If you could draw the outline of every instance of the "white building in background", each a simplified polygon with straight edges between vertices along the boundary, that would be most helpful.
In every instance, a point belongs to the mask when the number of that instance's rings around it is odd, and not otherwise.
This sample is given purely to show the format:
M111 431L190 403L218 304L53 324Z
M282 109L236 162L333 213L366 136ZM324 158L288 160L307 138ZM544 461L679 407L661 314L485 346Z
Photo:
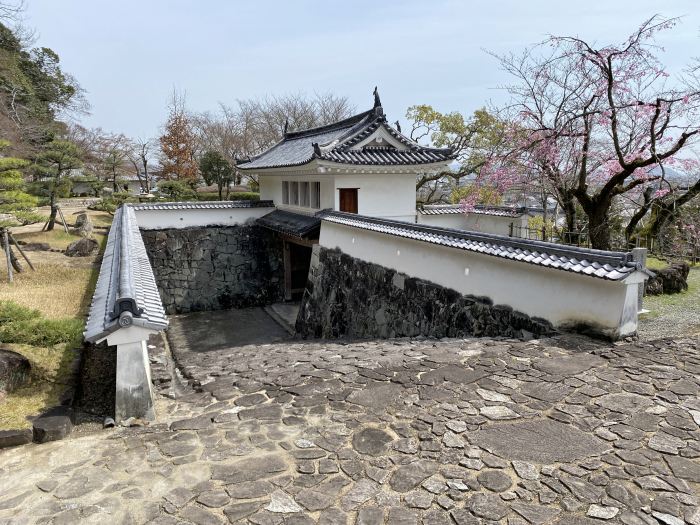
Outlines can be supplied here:
M286 133L280 142L260 155L238 165L239 169L258 176L261 200L272 200L279 210L308 215L313 214L323 209L328 209L415 223L416 211L416 175L445 170L454 157L451 150L424 147L402 134L400 130L389 125L385 116L378 97L375 91L375 106L368 111L329 125L311 129Z
M458 204L441 204L439 205L426 205L418 209L417 223L425 225L504 235L515 237L526 237L529 218L538 215L536 211L523 207L519 208L506 206L476 205L468 211Z

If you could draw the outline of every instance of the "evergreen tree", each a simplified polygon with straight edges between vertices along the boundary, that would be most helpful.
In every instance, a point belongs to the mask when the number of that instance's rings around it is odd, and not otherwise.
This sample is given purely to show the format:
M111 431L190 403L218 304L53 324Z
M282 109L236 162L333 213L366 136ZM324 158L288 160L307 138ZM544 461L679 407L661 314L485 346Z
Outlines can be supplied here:
M19 224L29 224L40 220L41 216L32 211L37 205L37 198L25 192L25 181L21 170L29 166L29 161L23 159L11 157L0 157L0 213L12 216L8 219L0 220L0 228ZM5 141L0 141L0 151L9 147L9 143Z
M82 167L81 152L77 145L70 141L55 139L46 145L44 149L37 157L36 166L40 181L49 199L51 210L47 231L53 230L58 210L57 203L57 198L70 190L70 181L67 177L71 170Z
M216 184L218 188L219 201L223 200L223 189L226 188L226 198L228 198L229 192L229 185L232 181L234 176L234 170L230 163L217 151L207 151L200 160L199 165L202 175L207 185Z

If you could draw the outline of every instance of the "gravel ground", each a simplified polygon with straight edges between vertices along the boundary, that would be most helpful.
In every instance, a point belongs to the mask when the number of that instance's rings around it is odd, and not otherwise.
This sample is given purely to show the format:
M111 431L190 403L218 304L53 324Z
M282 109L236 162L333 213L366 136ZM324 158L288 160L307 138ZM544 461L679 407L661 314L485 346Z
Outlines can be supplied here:
M700 268L695 268L690 271L688 279L689 290L681 294L644 297L644 308L651 311L641 317L638 332L641 340L651 340L666 337L693 336L700 336Z

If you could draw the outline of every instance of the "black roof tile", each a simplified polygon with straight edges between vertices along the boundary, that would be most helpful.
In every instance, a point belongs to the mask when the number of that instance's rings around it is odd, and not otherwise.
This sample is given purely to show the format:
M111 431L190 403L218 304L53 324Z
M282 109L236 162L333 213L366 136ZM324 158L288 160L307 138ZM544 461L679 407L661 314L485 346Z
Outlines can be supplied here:
M257 169L300 166L317 159L344 164L363 165L418 165L449 162L454 156L451 150L424 147L405 136L389 125L380 107L329 125L302 131L287 133L281 141L263 153L249 160L238 164L239 169ZM398 149L391 147L366 147L362 149L351 149L382 126L388 133L403 145L407 149Z
M256 224L276 232L285 234L300 238L317 238L319 232L321 221L319 217L295 213L283 210L276 210L256 220Z
M654 275L633 260L631 253L596 250L484 233L429 226L369 217L348 213L324 210L317 215L324 221L440 245L448 246L498 257L609 280L619 281L639 270Z

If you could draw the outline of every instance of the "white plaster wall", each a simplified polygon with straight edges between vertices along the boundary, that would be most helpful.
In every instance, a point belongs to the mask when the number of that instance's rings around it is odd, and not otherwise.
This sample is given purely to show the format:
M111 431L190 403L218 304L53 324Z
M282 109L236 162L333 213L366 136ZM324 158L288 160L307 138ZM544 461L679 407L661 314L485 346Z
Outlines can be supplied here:
M281 181L282 179L275 176L267 175L260 175L258 179L259 185L260 200L271 200L276 204L282 203L282 188Z
M510 225L518 226L522 225L523 221L522 217L506 217L469 213L434 215L426 215L418 213L418 223L433 226L452 228L503 235L510 235ZM525 215L525 226L527 223L527 219Z
M282 181L321 182L321 209L339 210L339 188L358 188L358 213L363 215L405 221L414 223L416 214L415 207L415 175L406 173L402 174L391 174L363 173L353 174L331 173L316 173L300 174L296 172L287 174L281 173L272 175L260 174L259 179L261 200L272 200L278 208L300 213L315 213L319 209L282 204Z
M504 304L532 316L538 316L548 320L555 326L587 322L614 337L633 333L637 328L636 308L631 312L631 302L636 300L637 285L603 280L457 249L331 223L324 221L321 228L320 245L329 249L338 248L348 255L453 289L461 293L490 297L495 304Z
M270 206L261 208L236 208L214 209L152 210L134 210L139 228L146 229L177 229L191 227L215 225L232 225L243 224L250 220L259 218L274 210Z
M415 223L416 213L416 200L415 175L411 173L393 174L361 173L357 174L335 174L335 182L334 209L339 211L339 188L358 188L358 211L360 215L398 220Z

